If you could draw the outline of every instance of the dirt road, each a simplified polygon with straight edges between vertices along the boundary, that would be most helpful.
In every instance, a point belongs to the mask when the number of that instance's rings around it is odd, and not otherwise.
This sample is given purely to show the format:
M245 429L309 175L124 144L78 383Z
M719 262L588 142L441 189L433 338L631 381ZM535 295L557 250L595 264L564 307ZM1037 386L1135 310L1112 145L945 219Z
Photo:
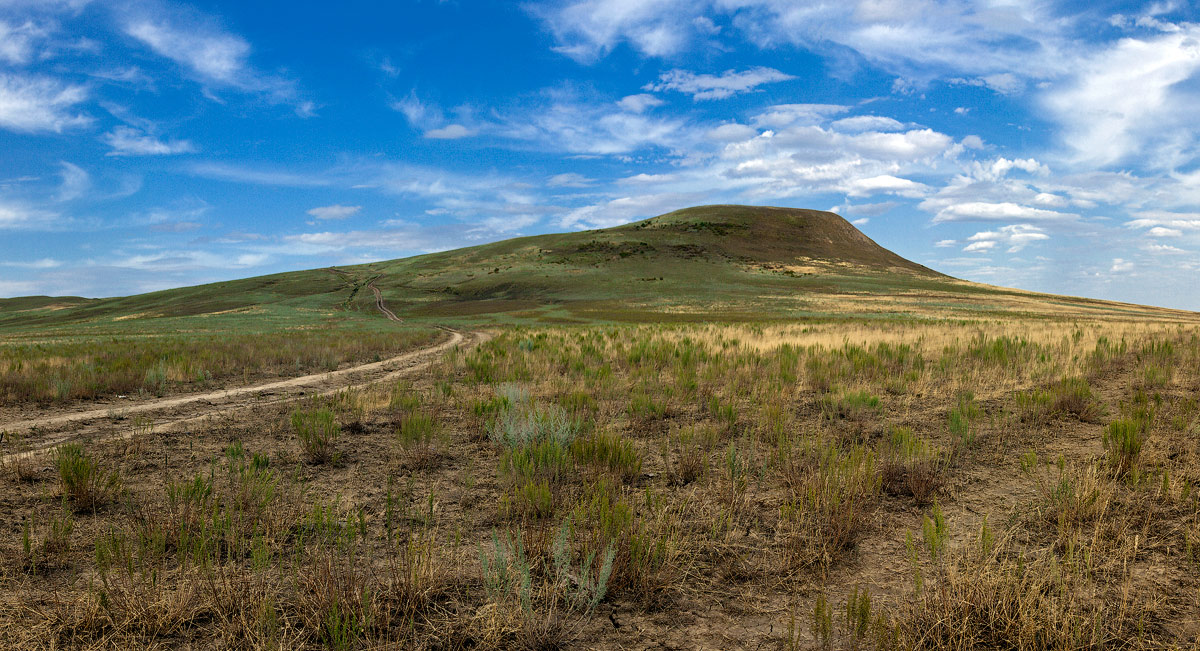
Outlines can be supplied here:
M95 440L108 440L131 436L133 427L127 422L132 416L144 416L152 423L155 432L171 430L216 414L225 414L254 406L294 400L307 396L332 394L338 391L397 379L426 368L441 358L444 353L457 346L471 347L489 339L491 335L485 332L462 332L443 328L450 336L440 343L384 360L335 371L231 389L109 406L105 408L48 413L34 418L0 423L0 431L20 433L29 447L22 455L49 451L63 443L86 437ZM370 284L377 297L377 306L388 320L400 321L384 304L379 290Z
M391 310L387 308L383 300L381 292L379 288L375 286L373 279L366 285L371 289L375 296L376 300L376 306L389 320L397 322L401 321Z

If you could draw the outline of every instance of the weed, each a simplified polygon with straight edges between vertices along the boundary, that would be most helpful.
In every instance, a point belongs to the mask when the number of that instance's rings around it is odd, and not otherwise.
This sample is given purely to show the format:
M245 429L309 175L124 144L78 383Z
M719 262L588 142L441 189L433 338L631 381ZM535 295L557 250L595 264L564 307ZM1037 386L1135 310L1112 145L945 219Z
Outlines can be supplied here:
M945 479L945 465L944 456L925 440L915 435L910 428L898 427L893 429L890 439L884 447L880 470L882 487L890 494L911 496L918 505L926 504L943 486Z
M1108 458L1109 464L1118 476L1124 476L1136 468L1146 434L1146 426L1144 421L1125 419L1119 419L1110 423L1103 433L1103 442Z
M56 466L60 477L63 494L74 506L77 511L93 510L116 499L122 493L122 481L118 471L104 471L95 460L85 452L79 444L66 444L57 449Z
M298 439L301 450L310 463L321 464L334 460L337 455L335 448L336 442L340 434L340 429L331 410L327 408L319 409L298 409L291 414L291 422Z
M440 456L440 448L442 443L443 431L439 422L429 415L413 413L403 417L396 432L396 437L400 447L408 457L408 463L415 469L428 469L435 466Z

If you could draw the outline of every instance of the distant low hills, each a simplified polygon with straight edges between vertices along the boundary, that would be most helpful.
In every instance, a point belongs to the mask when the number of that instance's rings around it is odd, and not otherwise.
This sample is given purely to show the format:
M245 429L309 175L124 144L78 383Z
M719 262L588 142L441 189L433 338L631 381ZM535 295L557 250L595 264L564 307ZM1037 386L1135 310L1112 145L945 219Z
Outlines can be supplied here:
M0 331L72 328L105 332L135 322L147 328L262 326L296 327L342 317L374 317L377 309L368 282L379 288L388 306L403 320L451 324L522 323L573 323L826 318L832 316L880 318L951 318L1007 317L1195 320L1194 313L1087 299L1046 295L961 281L922 266L881 247L840 216L824 211L752 206L718 205L688 208L615 228L518 238L461 249L363 265L286 273L111 299L32 297L0 300Z

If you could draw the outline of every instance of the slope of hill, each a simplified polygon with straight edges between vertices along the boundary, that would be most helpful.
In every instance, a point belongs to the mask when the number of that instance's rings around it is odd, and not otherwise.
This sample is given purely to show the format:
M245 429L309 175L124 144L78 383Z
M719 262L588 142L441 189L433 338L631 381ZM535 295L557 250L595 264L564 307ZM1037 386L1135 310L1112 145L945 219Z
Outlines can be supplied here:
M688 208L616 228L518 238L489 244L371 264L279 274L111 299L10 299L0 303L0 333L38 328L43 334L64 330L93 333L126 332L134 321L140 331L219 331L226 328L278 330L334 320L377 318L374 297L367 284L373 280L399 318L416 323L540 323L774 319L849 316L938 318L1016 315L1082 318L1140 318L1192 320L1192 313L1077 298L1050 296L959 281L907 260L883 248L835 213L801 209L723 205Z

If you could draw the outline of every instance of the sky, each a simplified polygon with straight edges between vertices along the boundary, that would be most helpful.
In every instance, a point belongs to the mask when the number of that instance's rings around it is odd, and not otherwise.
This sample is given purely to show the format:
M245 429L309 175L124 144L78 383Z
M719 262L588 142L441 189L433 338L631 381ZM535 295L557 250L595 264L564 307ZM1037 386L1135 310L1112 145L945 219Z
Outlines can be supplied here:
M615 226L692 205L738 203L823 209L841 214L882 245L912 260L959 278L1026 289L1200 310L1200 15L1189 3L879 0L631 0L319 2L0 0L0 296L51 295L115 296L262 274L390 259L520 236Z

